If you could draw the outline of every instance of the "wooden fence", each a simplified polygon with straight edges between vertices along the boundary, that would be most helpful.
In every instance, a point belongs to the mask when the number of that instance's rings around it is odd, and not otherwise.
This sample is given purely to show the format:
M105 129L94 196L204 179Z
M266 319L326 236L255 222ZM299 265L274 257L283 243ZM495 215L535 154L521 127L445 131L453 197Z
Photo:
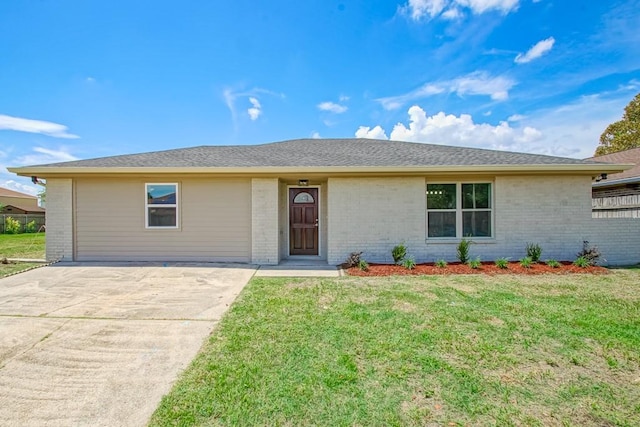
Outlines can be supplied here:
M6 219L10 217L11 218L20 222L22 227L21 231L25 233L25 225L33 220L35 223L35 231L41 231L41 232L45 230L45 216L42 214L0 214L0 234L4 234L5 232Z
M592 218L640 218L640 195L619 196L592 198Z

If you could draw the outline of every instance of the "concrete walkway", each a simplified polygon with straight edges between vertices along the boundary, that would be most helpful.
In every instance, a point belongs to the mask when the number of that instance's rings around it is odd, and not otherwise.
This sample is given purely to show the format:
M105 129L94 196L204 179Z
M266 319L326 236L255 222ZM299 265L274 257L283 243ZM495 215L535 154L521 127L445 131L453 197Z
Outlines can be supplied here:
M255 272L255 267L208 264L181 264L165 266L161 264L64 264L60 263L0 279L0 426L145 426L163 395L168 392L179 374L195 356L217 322Z
M299 259L287 259L281 261L279 265L274 266L268 265L260 265L255 274L256 277L338 277L342 275L342 271L338 267L326 264L326 261Z

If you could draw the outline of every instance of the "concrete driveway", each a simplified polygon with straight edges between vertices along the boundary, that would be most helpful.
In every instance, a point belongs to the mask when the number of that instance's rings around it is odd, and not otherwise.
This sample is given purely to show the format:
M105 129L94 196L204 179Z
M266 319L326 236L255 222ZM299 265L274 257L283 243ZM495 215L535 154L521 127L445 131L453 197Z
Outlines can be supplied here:
M0 279L0 424L11 426L143 426L180 373L191 361L219 319L255 272L254 267L199 264L61 264L63 263Z

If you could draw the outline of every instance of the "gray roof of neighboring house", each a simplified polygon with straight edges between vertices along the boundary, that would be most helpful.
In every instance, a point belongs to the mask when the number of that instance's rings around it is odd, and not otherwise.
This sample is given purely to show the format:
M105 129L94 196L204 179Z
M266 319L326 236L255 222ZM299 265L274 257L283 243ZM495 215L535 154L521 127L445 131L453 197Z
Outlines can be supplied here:
M635 148L627 150L590 158L585 160L613 163L623 163L632 164L636 165L624 172L608 174L607 180L604 180L594 183L594 186L602 187L619 184L640 182L640 148Z
M286 167L393 167L430 166L527 165L556 165L599 164L597 161L483 149L394 141L366 139L298 139L259 145L212 146L203 146L170 150L40 165L49 168L64 167L83 168L133 168L156 167L176 168L203 167L219 168Z

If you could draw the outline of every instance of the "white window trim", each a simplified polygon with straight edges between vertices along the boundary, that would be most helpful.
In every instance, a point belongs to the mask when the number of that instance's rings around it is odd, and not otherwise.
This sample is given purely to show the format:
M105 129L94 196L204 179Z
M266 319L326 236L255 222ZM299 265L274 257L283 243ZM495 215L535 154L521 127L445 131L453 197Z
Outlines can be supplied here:
M491 214L491 236L470 236L475 241L488 241L495 240L495 185L494 181L488 180L441 181L427 181L425 187L425 229L426 233L425 237L427 241L434 242L457 242L467 236L462 236L463 224L463 212L484 211L489 211ZM427 195L427 185L439 185L442 184L456 184L456 209L429 209ZM490 184L490 198L491 204L489 209L484 208L462 209L462 184ZM456 237L429 237L429 231L428 216L429 212L451 212L455 210L456 218Z
M176 182L154 182L150 183L145 183L144 189L145 191L144 195L145 215L145 229L156 230L172 230L179 229L180 221L179 202L180 204L179 191L179 184ZM174 185L176 190L176 204L148 204L148 187L155 185ZM149 226L149 208L153 207L164 208L170 207L174 207L176 210L176 226Z

